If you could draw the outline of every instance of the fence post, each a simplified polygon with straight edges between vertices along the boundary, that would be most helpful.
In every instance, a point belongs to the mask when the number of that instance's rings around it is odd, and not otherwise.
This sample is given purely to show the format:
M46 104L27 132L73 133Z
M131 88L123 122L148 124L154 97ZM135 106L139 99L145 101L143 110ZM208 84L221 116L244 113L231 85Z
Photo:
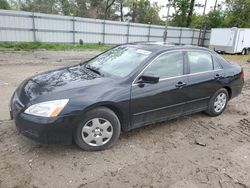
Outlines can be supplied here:
M179 41L179 46L181 44L182 34L182 28L180 28L180 32Z
M201 36L202 28L200 28L199 33L198 42L198 46L200 46L200 40Z
M105 44L105 19L103 22L103 44Z
M127 40L126 38L127 42L126 40L127 44L129 41L129 33L130 27L130 23L128 21L127 28Z
M148 32L148 43L150 41L151 29L151 23L149 23Z
M195 29L193 29L193 32L191 41L191 45L193 45L194 36L195 32Z
M37 41L36 36L35 22L35 19L34 12L32 12L32 23L33 37L33 41L36 42Z
M75 17L73 15L72 23L73 33L72 31L73 37L72 35L73 39L73 44L75 44L76 43L75 38Z
M207 32L206 27L204 30L202 42L202 46L204 47L205 38L206 36L206 30Z

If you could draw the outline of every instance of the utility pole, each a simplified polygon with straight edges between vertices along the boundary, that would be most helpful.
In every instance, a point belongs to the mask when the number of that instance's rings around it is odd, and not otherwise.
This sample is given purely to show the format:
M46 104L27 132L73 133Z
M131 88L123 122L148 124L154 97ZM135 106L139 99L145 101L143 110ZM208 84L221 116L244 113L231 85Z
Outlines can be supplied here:
M215 3L214 8L214 12L216 9L218 0L216 0Z
M171 0L168 0L167 8L168 6L166 21L165 30L163 34L163 40L165 44L167 40L167 33L168 25L169 15L171 4Z
M201 31L203 27L204 22L201 27L199 32L198 45L200 45L201 33ZM203 11L203 15L205 15L206 8L207 4L207 0L205 0L205 3ZM206 19L206 18L205 17L205 19ZM205 21L206 23L206 20Z
M206 8L207 4L207 0L205 0L204 10L203 11L203 15L205 15Z

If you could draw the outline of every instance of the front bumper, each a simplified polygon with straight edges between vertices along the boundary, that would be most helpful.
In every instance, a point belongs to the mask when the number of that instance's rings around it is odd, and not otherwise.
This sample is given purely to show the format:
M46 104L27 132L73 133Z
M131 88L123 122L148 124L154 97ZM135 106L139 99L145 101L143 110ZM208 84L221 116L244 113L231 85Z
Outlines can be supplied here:
M17 130L22 134L27 137L46 144L58 143L65 144L71 144L73 135L74 127L73 117L70 116L54 118L43 118L25 114L21 113L16 116L14 116L14 118Z
M17 130L22 134L25 136L40 142L48 144L53 143L69 144L72 143L73 134L76 126L78 124L74 121L76 120L76 116L73 115L57 117L53 118L33 116L34 115L25 114L23 111L25 107L24 106L18 98L14 94L11 100L10 107L10 115L11 119L14 119L16 126Z

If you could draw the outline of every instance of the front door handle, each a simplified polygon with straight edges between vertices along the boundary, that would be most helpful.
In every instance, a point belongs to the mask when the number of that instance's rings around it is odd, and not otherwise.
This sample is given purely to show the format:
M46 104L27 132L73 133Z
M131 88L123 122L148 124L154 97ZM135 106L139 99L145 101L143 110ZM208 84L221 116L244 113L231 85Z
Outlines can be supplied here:
M177 88L181 88L187 84L183 82L179 82L175 85Z

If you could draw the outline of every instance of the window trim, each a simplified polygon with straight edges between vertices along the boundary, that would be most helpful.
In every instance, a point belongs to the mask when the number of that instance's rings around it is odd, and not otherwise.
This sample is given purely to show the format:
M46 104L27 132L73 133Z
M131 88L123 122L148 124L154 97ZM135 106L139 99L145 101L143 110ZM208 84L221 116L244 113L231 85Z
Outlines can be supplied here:
M197 50L189 50L191 51L186 51L186 58L188 66L188 74L193 74L207 72L213 71L215 70L214 67L214 61L213 56L209 51L205 52L207 51ZM191 73L191 69L190 62L188 55L189 52L201 52L206 54L210 56L212 63L212 70L208 70L204 71ZM218 70L217 68L216 70Z
M182 71L181 75L176 76L164 77L160 78L160 80L167 79L167 78L176 77L183 76L185 73L185 68L184 64L185 66L185 61L184 52L182 51L169 51L169 53L171 53L180 52L180 53L182 56ZM154 58L150 64L143 72L143 73L145 72L147 68L149 68L150 65L154 65L153 64L157 59L158 58L166 54L169 54L167 53L163 53L159 54L156 58Z
M214 55L215 56L212 56L213 61L213 65L215 61L219 66L220 68L219 69L224 69L223 68L223 67L220 62L219 58ZM217 69L215 69L213 70L219 70Z
M210 54L212 58L212 62L214 57L213 54L209 51L205 51L201 49L191 49L193 50L185 49L180 49L178 50L174 50L166 51L158 55L152 60L151 61L148 65L144 67L142 71L136 76L132 83L132 86L139 86L137 85L141 83L137 83L138 79L143 73L148 66L158 57L163 54L177 51L178 52L183 52L184 60L183 62L184 66L184 71L183 75L172 77L161 79L159 79L159 83L161 81L168 80L172 79L177 78L188 76L197 75L197 74L201 74L223 70L223 69L222 65L220 69L219 69L200 72L194 73L190 73L190 68L188 59L187 54L187 52L191 51L195 51L204 52ZM187 71L189 72L186 72Z
M173 52L181 52L183 56L183 74L179 76L174 76L176 77L180 77L185 75L185 72L184 67L185 69L184 63L185 65L184 51L182 50L169 50L171 51L166 51L159 54L154 58L153 57L153 61L152 59L151 62L145 67L143 69L136 77L132 83L132 85L136 85L140 84L136 82L138 79L145 71L156 59L162 55ZM163 78L159 79L159 81L173 78L175 77L170 77L168 78Z

